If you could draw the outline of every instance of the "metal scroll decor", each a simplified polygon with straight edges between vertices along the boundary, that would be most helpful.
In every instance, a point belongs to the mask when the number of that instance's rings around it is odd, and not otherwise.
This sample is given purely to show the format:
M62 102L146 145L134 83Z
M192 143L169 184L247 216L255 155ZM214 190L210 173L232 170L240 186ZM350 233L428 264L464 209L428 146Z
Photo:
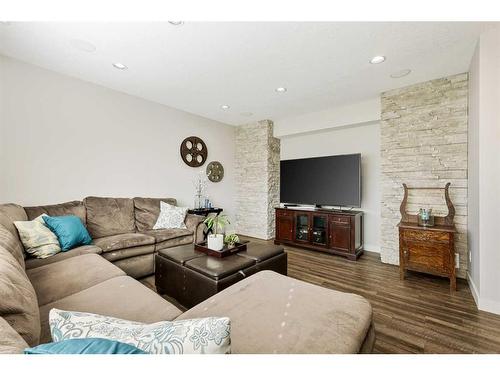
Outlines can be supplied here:
M208 179L212 182L219 182L223 179L224 175L224 169L221 163L217 161L212 161L207 165L206 172Z
M449 192L449 188L451 183L447 182L444 188L432 187L409 187L403 182L404 194L403 199L400 206L401 222L406 223L410 222L417 223L418 221L418 215L412 215L406 212L406 207L408 199L408 190L443 190L444 192L445 199L448 210L448 214L445 216L435 216L435 225L444 225L449 226L453 225L454 218L455 214L455 209L453 204L450 198Z
M206 145L202 139L198 137L194 136L190 136L183 140L180 147L180 153L183 160L188 166L193 167L199 167L203 165L207 160L208 152Z

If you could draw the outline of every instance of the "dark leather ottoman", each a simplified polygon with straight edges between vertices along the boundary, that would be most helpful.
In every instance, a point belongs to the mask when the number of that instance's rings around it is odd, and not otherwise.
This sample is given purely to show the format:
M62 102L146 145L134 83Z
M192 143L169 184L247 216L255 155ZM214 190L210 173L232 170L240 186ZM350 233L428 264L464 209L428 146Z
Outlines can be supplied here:
M287 255L284 251L283 247L265 244L252 244L250 241L247 245L247 250L224 258L211 257L194 250L193 244L159 250L155 257L155 282L158 293L167 295L175 299L186 308L190 308L214 295L220 291L253 274L263 270L270 270L287 275Z

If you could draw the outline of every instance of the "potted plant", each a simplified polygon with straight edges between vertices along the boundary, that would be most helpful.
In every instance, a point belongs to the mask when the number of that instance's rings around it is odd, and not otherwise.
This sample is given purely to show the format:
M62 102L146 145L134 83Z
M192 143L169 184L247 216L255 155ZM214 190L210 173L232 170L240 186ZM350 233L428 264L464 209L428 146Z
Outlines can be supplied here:
M218 215L216 216L211 216L206 218L204 222L208 230L212 232L212 233L208 235L208 247L209 249L218 251L222 250L224 243L224 235L218 233L219 229L222 232L226 225L230 224L227 215Z
M227 234L224 239L224 243L228 245L228 248L234 248L235 244L239 242L239 238L237 234L233 233L234 234Z

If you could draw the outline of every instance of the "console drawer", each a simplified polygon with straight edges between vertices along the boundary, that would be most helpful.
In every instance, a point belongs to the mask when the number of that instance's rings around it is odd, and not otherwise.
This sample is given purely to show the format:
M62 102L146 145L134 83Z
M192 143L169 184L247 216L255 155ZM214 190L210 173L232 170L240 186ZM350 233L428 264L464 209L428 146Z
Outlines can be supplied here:
M450 241L450 233L444 232L428 231L406 230L404 232L404 239L411 241L421 241L428 242L426 241L436 242L440 242L445 243Z
M454 264L450 250L447 246L438 242L425 242L427 243L409 241L405 241L403 249L404 263L407 268L417 270L426 269L435 271L441 274L450 272Z
M282 217L291 217L293 216L293 212L285 210L277 210L276 212L277 216Z
M348 217L338 216L334 216L330 218L331 221L335 223L340 223L345 225L349 225L350 223L350 218Z

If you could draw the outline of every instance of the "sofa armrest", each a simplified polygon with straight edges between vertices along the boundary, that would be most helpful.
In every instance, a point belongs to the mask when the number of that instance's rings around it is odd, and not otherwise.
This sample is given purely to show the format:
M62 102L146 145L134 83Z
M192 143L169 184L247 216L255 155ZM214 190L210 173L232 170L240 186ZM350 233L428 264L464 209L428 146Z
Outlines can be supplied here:
M187 214L186 216L185 223L186 227L193 232L194 238L194 243L198 243L203 242L204 238L203 232L205 228L205 224L203 222L206 218L203 216L191 214Z

